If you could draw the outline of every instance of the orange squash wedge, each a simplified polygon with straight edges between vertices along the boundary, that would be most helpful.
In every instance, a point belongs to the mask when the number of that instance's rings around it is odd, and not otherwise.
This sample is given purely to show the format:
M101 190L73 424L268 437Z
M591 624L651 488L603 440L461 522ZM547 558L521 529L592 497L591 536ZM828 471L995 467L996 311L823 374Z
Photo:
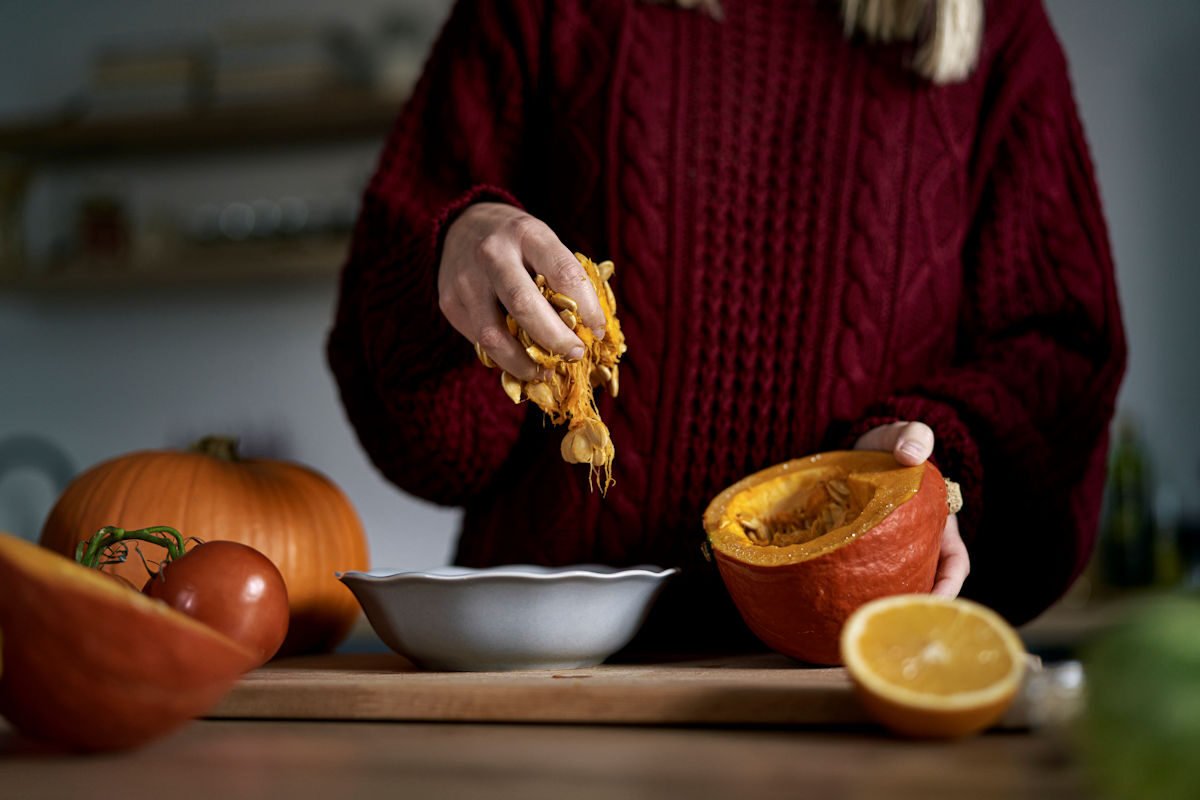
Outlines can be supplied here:
M703 517L708 542L727 590L749 628L770 648L802 661L818 664L840 664L839 636L842 625L854 610L873 599L894 594L928 592L934 584L942 532L948 515L946 482L931 462L913 467L900 466L889 452L840 451L820 454L779 464L747 477L724 490L711 501Z
M163 735L213 708L239 677L256 663L256 654L212 629L102 574L46 549L5 534L0 534L0 659L0 713L22 734L72 750L99 751L129 749Z

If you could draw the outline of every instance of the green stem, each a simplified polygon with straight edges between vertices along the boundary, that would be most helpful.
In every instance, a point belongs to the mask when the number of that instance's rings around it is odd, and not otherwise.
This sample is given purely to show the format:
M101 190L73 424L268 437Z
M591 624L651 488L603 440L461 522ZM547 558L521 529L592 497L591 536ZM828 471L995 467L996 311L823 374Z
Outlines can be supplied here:
M169 561L181 558L185 553L184 537L175 529L168 526L155 526L129 531L116 526L104 526L90 539L79 543L76 550L76 561L85 567L98 568L100 556L110 547L120 542L132 540L143 541L161 546L167 550Z
M221 436L205 436L188 447L190 452L199 453L230 462L235 462L241 460L238 451L238 441L237 437Z

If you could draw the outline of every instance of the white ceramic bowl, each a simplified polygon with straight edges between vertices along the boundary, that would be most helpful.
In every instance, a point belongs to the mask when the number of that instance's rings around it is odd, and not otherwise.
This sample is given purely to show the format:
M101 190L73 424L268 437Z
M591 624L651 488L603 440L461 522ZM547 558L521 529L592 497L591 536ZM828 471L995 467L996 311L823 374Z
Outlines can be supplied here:
M422 667L430 670L482 671L579 668L598 664L629 643L640 627L665 581L678 570L643 565L627 568L586 565L552 568L524 564L482 569L443 567L426 571L369 570L338 575L357 598L374 630L390 648Z

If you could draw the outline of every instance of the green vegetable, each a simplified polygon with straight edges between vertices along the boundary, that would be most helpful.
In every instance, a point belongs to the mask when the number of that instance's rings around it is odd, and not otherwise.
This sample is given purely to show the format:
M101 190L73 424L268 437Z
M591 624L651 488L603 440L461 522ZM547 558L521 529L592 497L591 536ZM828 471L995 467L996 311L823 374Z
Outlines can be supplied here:
M1114 800L1163 800L1196 797L1200 781L1200 597L1181 595L1155 601L1106 634L1084 654L1087 702L1078 732L1084 764L1099 793Z

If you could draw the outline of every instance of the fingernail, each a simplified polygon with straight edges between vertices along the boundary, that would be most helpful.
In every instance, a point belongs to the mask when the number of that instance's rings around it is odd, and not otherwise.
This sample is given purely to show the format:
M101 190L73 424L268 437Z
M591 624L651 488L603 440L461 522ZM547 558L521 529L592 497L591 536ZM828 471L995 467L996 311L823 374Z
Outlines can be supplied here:
M579 346L573 347L567 354L568 359L572 361L577 361L583 358L585 351L584 346L580 345Z
M914 442L906 442L900 446L900 452L912 459L919 461L924 459L924 453L922 447L918 444Z
M605 338L606 330L607 329L603 326L592 328L594 337L598 340L602 340Z

